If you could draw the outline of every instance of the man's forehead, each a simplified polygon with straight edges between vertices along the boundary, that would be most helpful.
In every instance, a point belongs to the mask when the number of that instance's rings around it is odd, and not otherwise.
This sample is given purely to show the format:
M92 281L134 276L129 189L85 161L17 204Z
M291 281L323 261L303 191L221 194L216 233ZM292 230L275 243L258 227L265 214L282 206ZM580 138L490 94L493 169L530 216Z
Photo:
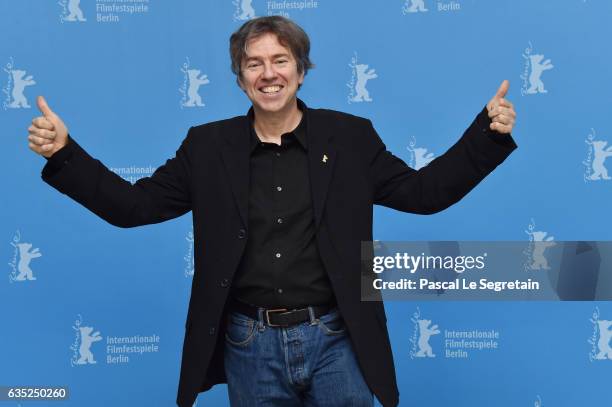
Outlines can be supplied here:
M271 57L287 56L291 56L292 54L290 49L282 44L280 42L275 34L271 33L266 33L249 39L245 44L245 52L244 59L248 59L260 57L260 54L266 54L271 51L274 53ZM265 43L265 47L259 46Z

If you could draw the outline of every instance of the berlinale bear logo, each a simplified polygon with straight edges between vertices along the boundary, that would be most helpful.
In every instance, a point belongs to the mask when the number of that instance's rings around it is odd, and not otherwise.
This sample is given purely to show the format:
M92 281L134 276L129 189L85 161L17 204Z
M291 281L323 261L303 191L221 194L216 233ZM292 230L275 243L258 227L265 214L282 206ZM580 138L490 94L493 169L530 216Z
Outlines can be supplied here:
M19 274L15 277L14 281L25 281L26 279L31 281L36 280L30 267L30 263L33 258L41 257L42 255L37 247L31 251L32 243L20 243L16 245L18 246L19 252L20 260L19 258L18 268Z
M357 57L356 52L348 66L352 69L351 79L347 84L350 90L348 97L348 103L357 102L372 102L372 99L366 87L368 81L378 77L374 69L368 69L369 65L361 63L357 63Z
M94 360L94 356L90 349L92 344L103 339L99 331L95 331L92 335L93 327L79 327L81 340L79 349L79 353L80 357L75 363L80 365L89 364L94 364L98 363Z
M419 332L418 347L419 349L415 356L418 357L436 357L429 342L430 337L440 333L437 325L430 326L431 324L431 320L420 319L418 320Z
M589 360L592 362L598 360L612 360L612 349L611 345L612 335L612 321L608 320L600 319L600 311L597 306L589 320L593 326L592 336L587 341L591 346L591 350L589 354Z
M608 157L612 156L612 146L606 147L608 141L593 140L589 142L592 148L592 151L594 156L591 163L591 173L588 177L589 180L610 180L611 178L608 174L606 167L604 165L605 161Z
M234 20L242 20L242 21L251 19L256 17L254 7L253 9L252 0L234 0L233 3L236 7L236 11L234 15Z
M606 320L598 320L599 335L599 339L597 345L599 351L595 357L596 360L612 359L612 347L610 346L610 342L612 338L612 321Z
M73 22L76 21L83 22L87 21L83 14L82 10L80 8L80 0L69 0L67 6L69 14L65 19L65 21L69 21Z
M402 10L405 14L406 13L427 12L429 10L425 8L425 5L424 0L407 0L405 5Z
M183 106L188 107L200 106L201 107L205 106L199 93L198 94L200 86L210 83L209 78L208 80L207 75L203 74L200 76L201 71L197 69L190 69L187 71L189 82L189 84L187 93L188 99Z
M542 74L544 71L552 69L554 67L549 59L542 61L545 55L539 54L529 55L531 66L531 71L529 77L529 81L530 87L526 91L527 94L546 93L548 92L544 89L544 84L541 79Z
M16 69L11 71L13 83L13 87L11 93L12 101L7 107L14 108L31 108L24 94L24 89L28 86L36 84L31 74L25 77L26 71Z
M428 151L428 149L423 147L416 147L416 141L413 137L407 148L412 155L410 164L416 171L428 165L435 157L434 153Z

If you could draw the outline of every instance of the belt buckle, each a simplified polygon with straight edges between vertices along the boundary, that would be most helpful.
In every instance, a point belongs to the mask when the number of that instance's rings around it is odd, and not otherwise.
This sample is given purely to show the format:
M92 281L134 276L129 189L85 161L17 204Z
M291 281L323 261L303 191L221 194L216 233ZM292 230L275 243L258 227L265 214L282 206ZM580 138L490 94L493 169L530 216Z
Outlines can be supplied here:
M266 317L266 321L268 325L268 326L275 327L280 327L285 325L273 324L271 323L269 318L270 312L280 312L289 311L286 309L268 309L265 311Z

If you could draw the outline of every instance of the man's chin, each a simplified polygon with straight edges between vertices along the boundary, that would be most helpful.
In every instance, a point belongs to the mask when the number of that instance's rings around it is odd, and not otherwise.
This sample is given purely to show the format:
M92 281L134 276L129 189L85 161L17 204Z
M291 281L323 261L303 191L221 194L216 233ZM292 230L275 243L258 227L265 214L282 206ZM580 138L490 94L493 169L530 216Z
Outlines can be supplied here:
M290 100L282 99L284 100L272 101L263 101L257 100L254 104L258 110L264 113L277 113L286 110L290 109L291 105Z

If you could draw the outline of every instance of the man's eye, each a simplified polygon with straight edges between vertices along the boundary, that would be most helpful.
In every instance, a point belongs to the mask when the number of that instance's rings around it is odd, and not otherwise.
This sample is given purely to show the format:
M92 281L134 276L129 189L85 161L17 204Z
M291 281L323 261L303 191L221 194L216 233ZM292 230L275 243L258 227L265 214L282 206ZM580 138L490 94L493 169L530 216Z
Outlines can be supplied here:
M250 63L252 64L248 64L247 67L248 68L255 68L259 66L261 64L257 63Z
M285 60L277 60L276 63L281 64L287 63L289 61Z

